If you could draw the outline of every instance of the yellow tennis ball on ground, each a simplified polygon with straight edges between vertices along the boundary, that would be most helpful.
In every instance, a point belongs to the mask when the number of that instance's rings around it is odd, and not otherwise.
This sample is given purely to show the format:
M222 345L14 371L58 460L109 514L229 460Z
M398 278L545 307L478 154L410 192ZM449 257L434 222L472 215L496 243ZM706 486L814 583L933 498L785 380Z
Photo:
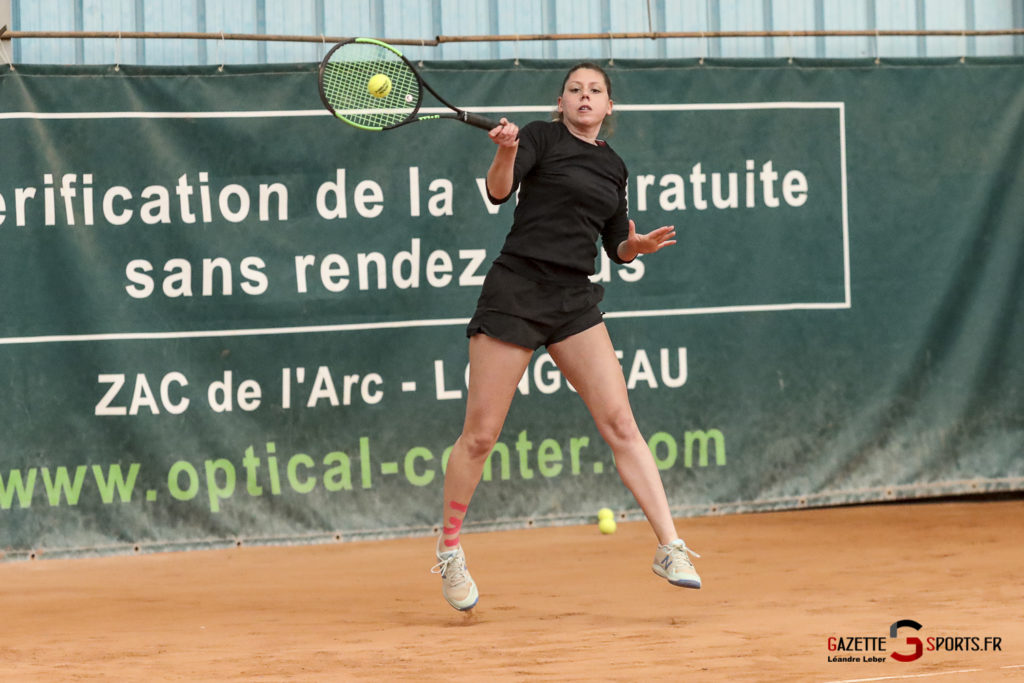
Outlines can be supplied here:
M615 521L611 518L600 519L598 526L601 533L606 534L611 534L615 533L617 526Z
M614 519L614 512L609 508L605 507L598 510L598 520L610 519Z
M391 91L392 87L392 83L389 77L384 74L377 74L370 78L367 88L370 94L375 97L380 98L386 97Z

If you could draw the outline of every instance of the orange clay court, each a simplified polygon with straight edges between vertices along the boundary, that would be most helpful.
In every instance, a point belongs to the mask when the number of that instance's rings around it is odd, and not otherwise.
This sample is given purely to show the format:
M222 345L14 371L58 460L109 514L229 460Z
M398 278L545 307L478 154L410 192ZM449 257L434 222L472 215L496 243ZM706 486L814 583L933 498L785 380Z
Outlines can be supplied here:
M616 534L603 537L595 525L467 534L463 541L482 599L469 615L453 611L441 597L438 577L430 573L434 538L290 547L259 547L91 559L26 561L0 564L0 681L279 681L493 681L497 680L642 681L1024 681L1024 499L879 505L687 519L678 523L689 545L703 556L695 561L705 583L701 591L672 588L649 570L655 543L646 522L621 523ZM829 662L829 658L913 652L908 636L961 649L928 650L912 662ZM923 629L902 628L884 652L829 651L829 637L851 646L877 643L899 619L914 619ZM973 642L991 646L989 651L964 650Z

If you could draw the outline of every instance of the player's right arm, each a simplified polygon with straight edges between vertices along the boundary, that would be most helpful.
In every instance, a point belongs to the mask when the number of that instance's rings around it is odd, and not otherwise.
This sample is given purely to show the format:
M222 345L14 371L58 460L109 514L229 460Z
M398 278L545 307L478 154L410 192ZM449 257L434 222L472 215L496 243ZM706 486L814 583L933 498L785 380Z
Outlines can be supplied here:
M494 203L500 203L506 200L512 193L514 181L514 168L519 142L518 138L519 130L517 126L502 117L501 125L491 130L489 136L497 146L494 158L488 171L486 181L488 193Z

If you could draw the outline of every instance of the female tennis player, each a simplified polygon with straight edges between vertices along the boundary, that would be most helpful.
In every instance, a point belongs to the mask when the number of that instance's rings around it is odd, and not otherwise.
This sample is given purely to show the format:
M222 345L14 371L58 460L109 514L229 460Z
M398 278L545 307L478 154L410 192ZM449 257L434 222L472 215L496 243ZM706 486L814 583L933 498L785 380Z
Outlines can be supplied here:
M651 569L674 585L700 589L701 581L688 556L692 553L677 534L658 469L633 416L623 374L598 307L604 288L588 279L595 271L598 236L609 258L619 265L674 244L675 229L668 225L640 235L627 214L626 186L628 173L624 162L599 135L606 118L613 113L609 75L593 63L581 63L571 68L563 81L554 122L533 122L520 129L506 119L488 133L498 147L485 181L490 201L500 205L520 189L512 227L485 280L475 313L468 326L470 368L465 421L449 458L444 485L443 532L437 543L437 562L432 571L441 575L443 596L454 609L469 610L478 602L479 592L468 571L460 539L461 528L486 461L499 436L516 388L536 349L543 345L587 406L601 435L611 447L619 474L648 519L659 542Z

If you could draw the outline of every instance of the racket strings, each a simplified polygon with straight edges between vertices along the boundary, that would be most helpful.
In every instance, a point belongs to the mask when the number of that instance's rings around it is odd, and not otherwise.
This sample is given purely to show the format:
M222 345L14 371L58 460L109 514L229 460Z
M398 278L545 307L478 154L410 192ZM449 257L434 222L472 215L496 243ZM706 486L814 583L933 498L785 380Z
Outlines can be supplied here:
M402 123L413 114L420 99L420 86L416 76L400 57L380 46L358 43L351 43L338 48L324 67L322 80L324 96L337 115L360 127L375 128L384 128ZM377 97L370 93L369 84L371 78L381 74L390 79L391 89L385 97Z

